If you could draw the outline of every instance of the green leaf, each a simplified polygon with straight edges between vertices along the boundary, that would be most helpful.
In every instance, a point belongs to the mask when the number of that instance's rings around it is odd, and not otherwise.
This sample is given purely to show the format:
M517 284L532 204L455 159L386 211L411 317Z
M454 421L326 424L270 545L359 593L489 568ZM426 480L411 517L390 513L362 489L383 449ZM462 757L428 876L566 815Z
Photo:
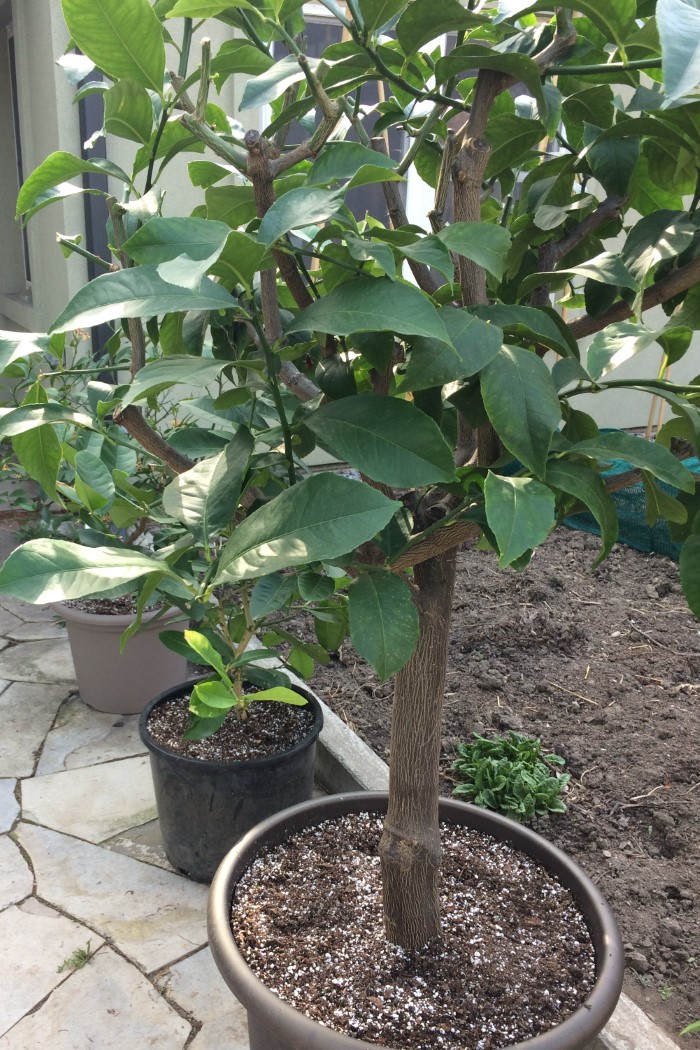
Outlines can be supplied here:
M518 289L518 297L523 298L533 289L554 280L562 281L576 275L602 283L629 288L635 291L639 291L639 284L620 255L604 252L587 262L558 271L535 273L523 280Z
M262 506L239 525L222 551L216 582L248 578L294 565L340 557L370 539L390 520L399 505L367 485L330 473L321 473L312 476L284 491L272 501Z
M221 656L206 636L200 632L193 630L184 630L183 636L186 643L206 664L214 669L224 680L228 681L227 671Z
M178 475L163 491L163 507L166 513L176 518L205 543L218 531L230 525L235 513L244 477L253 448L253 439L247 428L241 425L233 439L218 456L203 460L188 470Z
M561 418L561 410L549 369L534 353L516 346L503 346L500 353L481 373L481 393L486 411L493 426L506 447L538 477L543 478L550 444Z
M645 523L650 527L654 526L659 519L684 525L688 518L687 508L678 500L658 486L647 472L643 470L642 479L645 495Z
M453 49L436 63L435 72L436 82L440 84L449 78L459 74L482 69L496 70L514 77L516 81L524 83L538 103L540 112L546 112L546 105L542 91L539 68L532 58L522 54L496 51L477 43L467 43Z
M287 333L311 330L347 336L357 332L377 332L377 319L381 318L382 330L395 331L405 335L417 335L440 340L449 343L449 338L440 314L427 297L412 285L387 278L367 278L361 277L338 287L300 312L286 328Z
M115 487L111 472L100 458L85 450L76 452L75 461L76 476L102 499L102 506L108 504L115 494Z
M119 0L118 4L110 0L62 0L64 19L74 43L100 69L115 80L130 78L162 95L165 70L165 52L162 27L148 0Z
M104 98L105 111L104 118L104 126L106 132L144 145L149 142L152 132L154 115L152 102L145 88L133 79L121 80L106 92Z
M700 535L692 534L686 539L681 548L679 563L680 577L682 589L689 606L695 617L700 620Z
M126 406L155 395L161 391L180 383L194 385L206 386L215 381L227 362L206 358L202 358L183 355L173 355L148 362L137 374L122 401L122 405Z
M396 161L358 143L346 141L328 143L323 149L307 174L306 181L308 186L328 185L333 182L353 178L359 169L367 165L386 169L391 172L397 165Z
M385 681L403 667L411 656L418 641L420 629L419 619L408 584L402 577L386 572L369 572L361 575L348 591L348 607L351 639L357 652L367 660L376 672L381 681Z
M241 8L248 10L256 11L255 5L246 0L211 0L178 0L168 12L167 18L183 17L202 18L213 18L222 13Z
M195 685L190 696L189 709L196 716L206 718L227 713L239 702L232 688L228 688L225 684L219 681L205 681Z
M259 621L289 604L296 591L296 579L294 575L279 573L272 573L257 580L251 592L250 607L251 615L255 621Z
M548 462L546 477L548 484L569 494L584 503L599 525L601 532L602 547L599 555L595 560L594 565L599 564L609 553L618 537L618 520L615 504L599 474L583 464L559 459Z
M622 253L623 260L631 273L642 288L648 272L662 260L676 257L689 247L696 233L695 225L682 213L673 210L661 209L640 219L628 234Z
M618 431L600 434L598 438L577 443L566 450L566 455L582 454L600 461L610 461L614 459L622 459L634 466L649 471L660 480L688 492L694 491L695 481L693 474L666 449L659 445Z
M274 64L274 60L255 46L244 40L231 40L224 42L211 62L211 74L218 77L218 86L219 90L229 77L236 74L244 74L256 76L266 71Z
M15 436L12 441L13 450L20 463L29 476L39 483L49 497L56 500L57 496L55 487L62 458L62 446L52 427L44 425Z
M545 135L544 125L538 121L524 118L508 113L497 113L489 120L486 131L491 149L485 175L489 178L498 176L503 172L509 173L513 167L522 165L534 157L532 151Z
M124 251L138 263L154 265L158 275L163 281L192 290L198 290L204 275L221 254L231 233L229 226L222 222L188 217L160 218L156 217L142 225L124 244Z
M626 196L631 177L640 155L640 139L631 137L610 141L605 141L592 145L586 156L593 177L599 181L608 195Z
M577 0L575 10L588 17L601 32L605 34L606 41L610 39L624 46L628 33L632 29L636 12L636 0L607 0L603 3L599 0ZM552 11L552 3L545 0L500 0L496 22L516 18L527 12L542 10Z
M456 0L440 0L439 5L417 2L410 4L401 16L396 28L397 37L405 55L412 56L425 44L435 39L447 31L465 29L478 26L484 22L483 18L469 11Z
M285 661L286 666L295 672L303 679L308 680L314 674L315 664L313 657L296 645L291 650Z
M291 689L281 686L277 686L272 688L258 691L250 695L249 699L252 701L273 701L286 703L295 706L305 706L308 702L303 696Z
M436 237L451 250L474 262L485 269L499 280L502 278L507 254L511 243L511 236L509 231L498 225L472 222L457 222L443 228Z
M657 333L645 326L628 321L610 324L596 335L587 349L586 366L589 375L594 379L598 379L610 372L657 340Z
M502 568L512 564L520 555L543 542L548 536L555 524L555 511L554 495L548 487L533 479L499 476L489 471L484 486L486 514L488 523L497 541L499 553L499 563Z
M0 373L4 372L7 367L14 362L38 353L44 353L48 348L48 336L44 334L7 331L0 331Z
M266 213L259 227L258 236L259 241L268 246L293 229L299 229L306 226L320 224L338 214L343 206L344 198L342 191L334 191L313 187L304 186L289 191L275 201Z
M61 332L90 327L121 318L147 318L172 312L219 310L237 308L238 302L229 293L209 279L203 279L199 293L164 281L159 275L155 265L130 268L103 275L88 283L75 294L52 327L51 332Z
M38 539L28 541L10 555L0 570L0 591L30 603L40 604L65 601L98 594L153 573L174 575L165 562L133 550L112 547L88 548L64 540Z
M73 423L90 429L94 428L94 422L90 416L72 411L58 402L50 402L46 404L21 406L14 409L0 409L0 439L11 438L49 423Z
M285 92L286 88L305 79L305 75L295 55L290 54L276 63L263 73L249 80L245 86L239 108L241 110L260 107L273 101ZM307 58L308 67L314 72L318 64L318 59Z
M274 267L274 261L265 248L249 235L233 230L229 230L229 236L219 257L209 268L212 275L217 277L230 286L240 283L251 289L257 272Z
M51 154L36 168L23 184L17 199L16 216L19 217L30 210L45 192L56 188L78 175L88 172L111 176L127 184L131 183L128 175L116 165L104 159L82 160L66 152L59 151ZM70 187L72 192L81 192L83 187Z
M662 57L663 79L666 98L665 106L693 92L700 83L700 10L695 0L658 0L656 11L656 17L661 47Z
M205 197L207 212L207 218L211 220L220 220L234 229L248 222L256 216L256 209L253 185L228 185L223 187L213 186L206 190Z
M539 308L508 304L492 304L472 307L469 309L474 315L531 344L541 344L555 351L559 356L570 357L578 353L577 346L558 314Z
M344 239L350 256L358 262L376 261L389 277L394 277L396 272L396 264L392 250L388 244L369 240L348 233Z
M446 281L451 282L454 277L454 263L447 247L439 236L429 235L408 245L397 245L399 252L409 258L436 270L443 275Z
M310 571L306 571L299 574L298 580L299 591L302 599L306 602L315 602L324 600L332 596L335 590L335 586L333 580L329 577L319 573Z
M305 423L317 436L320 442L364 474L384 484L409 487L455 480L455 470L452 452L435 422L408 401L372 394L365 394L327 403L305 418Z
M472 313L461 309L445 308L441 313L453 346L435 340L419 339L412 341L410 355L404 372L397 387L399 391L409 390L416 391L443 385L477 373L497 356L503 341L503 332L494 324L490 324L475 317Z
M359 0L359 8L366 31L372 32L380 28L390 21L407 6L408 0Z

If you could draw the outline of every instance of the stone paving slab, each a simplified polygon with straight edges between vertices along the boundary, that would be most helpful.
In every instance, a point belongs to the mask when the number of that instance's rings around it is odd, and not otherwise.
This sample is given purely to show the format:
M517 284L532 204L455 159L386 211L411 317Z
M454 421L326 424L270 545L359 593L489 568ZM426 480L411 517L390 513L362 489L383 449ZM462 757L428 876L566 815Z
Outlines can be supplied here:
M0 998L0 1034L4 1034L66 978L64 974L58 972L58 968L77 948L85 948L89 939L93 949L98 948L103 941L89 930L37 901L33 900L19 907L11 906L0 913L0 987L2 991Z
M187 1012L205 1022L227 1018L231 1014L236 1014L245 1028L245 1011L233 996L217 969L208 946L170 967L159 979L159 984L165 987L168 998L176 1003Z
M22 803L23 817L37 823L91 842L98 843L127 829L154 819L156 815L156 805L149 758L143 755L119 761L90 766L35 777L22 782Z
M55 610L51 606L45 605L32 605L3 594L0 598L0 607L12 613L21 620L28 623L33 623L45 621L55 622L56 614Z
M8 610L0 606L0 636L8 637L10 631L18 629L24 625L24 621Z
M67 640L66 628L58 623L47 621L21 622L17 626L1 632L6 638L16 642L40 640Z
M12 827L19 815L20 809L19 804L15 796L15 790L17 783L16 779L5 779L0 779L0 833L8 832Z
M166 856L159 824L157 819L136 827L132 828L112 838L101 843L102 846L143 862L155 865L168 871L175 872L174 868L170 864Z
M144 747L138 735L138 715L127 716L98 712L88 706L77 695L69 698L61 708L55 723L46 738L36 772L38 776L75 768L99 764L144 753Z
M229 1017L206 1023L189 1046L187 1050L241 1050L249 1050L247 1023L245 1016L241 1019L234 1015L229 1015ZM0 1040L0 1050L3 1046Z
M206 923L206 906L208 887L128 857L38 826L21 822L16 829L16 837L30 857L36 877L38 896L75 917L111 940L118 949L148 972L161 969L201 947L207 942Z
M36 1050L43 1047L53 1050L85 1050L91 1046L99 1050L140 1050L147 1047L151 1050L180 1050L191 1033L191 1025L175 1011L138 970L107 947L103 947L85 966L73 972L50 996L38 1011L22 1020L0 1040L0 1050Z
M17 903L32 893L33 889L33 876L31 871L15 842L7 835L1 835L0 840L0 910Z
M8 648L0 654L0 677L20 682L59 684L75 688L76 684L75 672L68 639L60 641L44 641L22 642Z
M56 714L67 693L67 686L14 682L0 693L0 722L4 730L0 734L0 769L5 776L30 777L33 772L38 752L48 731L56 718Z

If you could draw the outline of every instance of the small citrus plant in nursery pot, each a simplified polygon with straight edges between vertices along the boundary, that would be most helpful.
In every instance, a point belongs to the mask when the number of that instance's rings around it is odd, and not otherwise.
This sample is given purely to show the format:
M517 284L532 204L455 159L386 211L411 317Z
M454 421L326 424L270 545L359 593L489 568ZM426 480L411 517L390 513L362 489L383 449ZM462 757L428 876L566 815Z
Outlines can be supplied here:
M181 528L158 552L83 550L76 589L88 594L96 564L184 602L201 635L218 648L207 621L216 588L239 588L223 670L232 684L246 633L259 619L244 604L271 601L277 623L263 627L262 644L276 651L296 591L311 609L318 643L332 651L347 622L352 643L384 680L395 675L389 797L308 803L258 825L229 853L212 885L210 927L216 962L249 1013L253 1049L370 1046L581 1050L612 1012L623 979L620 940L608 910L582 872L517 823L456 802L439 803L438 759L456 553L465 542L490 547L503 567L517 570L571 511L588 506L602 529L601 560L617 541L617 519L603 468L615 457L631 463L625 481L643 477L651 516L664 512L685 531L680 580L693 611L699 612L700 544L694 479L669 450L673 435L697 446L699 385L616 370L655 341L673 366L685 356L698 321L696 60L686 0L580 2L575 10L520 0L481 4L395 0L324 0L329 34L317 59L306 52L314 30L297 0L158 0L62 0L70 39L104 76L106 128L139 143L130 173L109 162L55 153L27 178L17 208L27 218L84 171L105 172L122 194L109 200L112 261L65 306L53 332L107 323L131 355L131 381L98 387L88 427L101 434L108 418L175 475L163 494L163 512ZM580 404L613 403L627 389L663 397L676 414L654 443L600 427ZM182 403L215 434L216 453L203 438L184 456L176 436L144 421L141 408L186 381ZM361 973L350 974L347 913L326 947L311 939L336 897L374 907ZM67 550L26 545L0 572L0 586L29 593L38 556L63 572ZM187 167L196 203L191 215L169 216L157 182L188 151L201 154ZM1 416L0 433L57 425L65 408L48 400ZM238 74L250 78L238 99L248 131L212 97ZM309 470L306 460L315 447L352 467L360 479ZM207 719L225 681L209 654L216 679L194 697ZM264 968L287 944L291 987ZM207 17L221 44L204 35L196 62L195 31ZM406 214L419 190L429 216ZM176 72L166 74L166 44L176 49ZM480 907L472 899L480 883L492 887ZM320 871L330 870L331 890L319 888ZM304 966L293 929L306 936ZM558 306L584 311L567 321ZM658 480L680 491L670 498Z

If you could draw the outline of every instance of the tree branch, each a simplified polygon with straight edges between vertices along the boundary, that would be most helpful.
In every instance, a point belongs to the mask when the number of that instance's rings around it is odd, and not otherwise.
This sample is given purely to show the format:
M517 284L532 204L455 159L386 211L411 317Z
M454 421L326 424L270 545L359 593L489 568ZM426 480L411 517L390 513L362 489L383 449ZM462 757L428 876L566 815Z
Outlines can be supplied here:
M408 224L408 219L397 186L395 182L388 181L381 184L384 194L390 221L393 228L397 229ZM414 260L408 259L409 267L419 287L425 292L430 295L434 294L438 287L438 283L433 279L427 266ZM371 141L372 148L377 152L388 157L388 150L383 137L374 137Z
M114 411L113 417L115 422L126 429L130 436L135 440L148 452L161 461L175 473L182 473L194 466L194 462L187 457L182 455L157 434L144 419L139 409L134 404Z
M700 259L696 259L662 278L646 289L642 299L642 309L647 310L662 303L687 290L700 281ZM569 333L577 340L596 333L610 324L625 320L632 316L632 306L620 300L603 313L595 317L586 315L568 324Z

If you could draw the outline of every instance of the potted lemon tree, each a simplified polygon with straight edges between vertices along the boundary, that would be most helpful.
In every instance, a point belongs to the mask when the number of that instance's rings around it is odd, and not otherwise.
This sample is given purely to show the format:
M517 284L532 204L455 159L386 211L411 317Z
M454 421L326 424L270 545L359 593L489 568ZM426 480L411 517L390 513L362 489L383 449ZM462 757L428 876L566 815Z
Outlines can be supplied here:
M230 672L252 623L244 605L265 592L282 616L294 593L312 610L319 645L333 648L347 621L352 643L384 679L395 675L389 798L333 799L267 821L228 856L213 887L210 925L215 956L229 984L248 1009L253 1047L401 1045L583 1047L606 1022L620 989L623 958L613 920L591 883L560 854L507 821L438 798L438 751L456 551L467 542L492 547L501 567L519 569L572 508L588 506L601 527L603 559L617 539L616 515L602 472L611 458L624 458L644 480L651 509L686 526L680 576L692 609L700 611L695 481L669 450L672 435L696 445L698 385L619 375L617 367L657 341L667 362L683 359L697 324L697 59L689 30L698 13L686 0L583 2L574 10L526 0L428 5L418 0L323 0L335 40L310 57L303 5L295 0L100 1L110 19L95 19L95 0L62 0L70 38L107 78L106 112L140 141L133 171L108 170L122 189L109 201L114 269L83 287L54 322L55 333L108 322L132 356L131 381L104 391L91 425L100 430L106 415L175 475L165 509L184 531L153 553L25 544L0 571L0 589L37 601L55 584L76 594L135 578L176 598L195 579L194 604L232 586L236 611L226 621L234 651L200 708L209 719L216 696L236 694ZM526 905L508 941L492 911L462 902L456 918L446 876L454 827L478 830L487 852L515 846L517 858L536 858L584 915L548 938L533 935L543 919ZM368 867L381 868L381 892L371 893L362 868L348 896L376 901L367 970L349 982L345 929L331 932L334 951L314 945L303 969L293 930L311 931L333 894L314 883L321 869L355 871L350 839L376 840L347 819L364 810L383 827ZM196 407L237 451L186 460L139 409L185 379ZM603 433L576 399L585 393L610 402L631 388L669 401L675 417L653 444L620 431ZM189 216L168 216L157 192L157 174L187 150L205 153L188 168L201 197ZM17 209L28 216L45 194L96 163L57 153L29 176ZM249 75L239 116L269 105L268 127L245 131L213 101L215 89L236 73ZM64 409L50 402L2 417L2 427L54 425ZM311 855L311 892L300 895L298 851L284 870L276 852L289 839ZM305 460L315 446L350 465L359 477L309 470ZM462 840L451 885L483 881L479 863ZM432 193L426 221L417 226L406 213L405 183ZM512 906L529 880L518 861L496 894ZM209 18L231 28L231 38L213 52L201 20ZM285 887L291 913L273 897L267 912L257 890L270 883ZM258 955L281 957L291 983L267 975ZM323 838L330 819L337 829L323 857L296 834ZM365 211L368 186L382 190L382 214ZM179 52L176 73L166 74L165 41ZM263 644L288 643L278 622ZM494 944L486 951L480 920L492 927ZM557 303L583 312L566 322ZM656 482L673 484L681 496L669 498ZM513 972L503 962L518 955L527 961ZM433 963L452 962L451 979Z

